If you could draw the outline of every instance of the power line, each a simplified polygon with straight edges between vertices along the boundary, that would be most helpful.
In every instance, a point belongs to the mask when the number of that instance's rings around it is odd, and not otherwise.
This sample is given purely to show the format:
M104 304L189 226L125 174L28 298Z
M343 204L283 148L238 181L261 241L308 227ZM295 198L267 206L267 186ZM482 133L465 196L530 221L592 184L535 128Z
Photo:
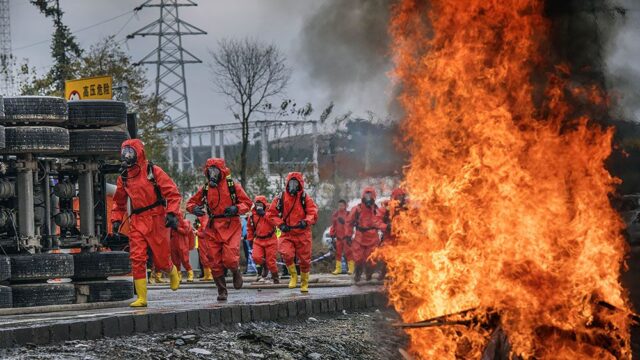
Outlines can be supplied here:
M129 10L129 11L113 17L104 20L82 28L72 32L74 34L82 32L118 19L128 14L132 14L134 10ZM39 45L46 43L50 43L51 39L45 39L47 40L42 40L31 44L19 47L14 48L13 51L21 50ZM118 32L119 34L123 30L126 25L130 22L133 17L133 15Z

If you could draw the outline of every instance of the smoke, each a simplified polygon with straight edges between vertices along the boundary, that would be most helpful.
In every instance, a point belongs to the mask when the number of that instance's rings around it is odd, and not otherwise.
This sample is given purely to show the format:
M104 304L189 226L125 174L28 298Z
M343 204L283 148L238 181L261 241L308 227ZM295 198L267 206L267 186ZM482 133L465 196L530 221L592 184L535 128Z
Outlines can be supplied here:
M625 9L623 16L612 30L611 35L604 47L604 52L606 65L605 72L608 87L617 106L620 111L617 115L624 119L640 123L640 64L637 60L640 56L640 44L638 37L640 30L640 4L635 0L616 0L615 5Z
M304 67L310 79L309 86L319 87L326 92L326 101L334 101L341 109L362 112L370 110L380 114L389 113L393 90L387 75L392 65L388 50L389 40L387 30L391 6L396 0L328 0L306 21L300 41L300 49Z

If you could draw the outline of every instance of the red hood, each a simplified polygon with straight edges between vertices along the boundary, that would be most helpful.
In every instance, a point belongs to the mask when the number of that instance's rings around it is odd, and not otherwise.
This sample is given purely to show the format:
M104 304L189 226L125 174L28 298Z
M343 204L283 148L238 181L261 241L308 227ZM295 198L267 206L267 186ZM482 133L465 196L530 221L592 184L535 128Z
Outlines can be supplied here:
M207 169L210 167L214 166L219 168L222 174L222 178L224 178L228 177L231 173L230 169L226 167L226 164L224 159L218 158L209 158L206 162L206 163L203 170L205 177L207 177Z
M303 191L304 189L304 183L303 174L299 172L291 172L286 176L285 189L291 179L297 179L300 184L301 189L299 190Z
M267 207L268 209L269 203L266 197L262 195L259 195L254 198L254 203L259 202L263 203L265 206L265 211Z
M393 190L391 194L391 199L398 200L400 200L401 197L406 196L406 191L400 188L397 188Z
M362 192L362 197L364 197L365 193L370 192L371 192L374 200L377 198L377 194L375 188L368 186L367 188L366 186Z
M137 160L137 164L141 166L141 167L145 164L147 159L146 158L144 150L144 146L142 141L138 139L128 139L122 143L121 148L122 149L127 146L129 146L133 148L136 152Z

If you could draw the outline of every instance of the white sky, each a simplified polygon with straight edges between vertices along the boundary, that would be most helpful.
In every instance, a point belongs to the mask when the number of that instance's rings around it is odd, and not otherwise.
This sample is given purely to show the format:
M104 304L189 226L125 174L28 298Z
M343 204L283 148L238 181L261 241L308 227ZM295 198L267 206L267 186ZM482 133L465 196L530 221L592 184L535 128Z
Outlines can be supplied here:
M305 21L326 0L198 0L199 7L184 7L180 9L182 19L206 31L208 35L183 37L183 46L207 63L208 49L214 49L218 40L224 38L239 38L247 36L275 44L284 52L293 71L293 77L286 95L301 104L311 102L316 110L312 117L317 118L329 102L329 91L314 85L307 76L303 68L300 51L300 34ZM86 30L81 29L128 12L144 0L59 0L65 14L63 19L76 36L81 46L86 48L108 35L117 33L116 40L124 40L126 35L140 28L158 17L158 9L145 8L135 17L130 13L108 22ZM38 9L26 0L10 0L13 54L19 59L28 58L31 65L43 72L47 70L51 63L49 51L53 22L39 13ZM187 82L192 125L204 125L216 123L225 123L234 121L227 108L224 97L215 91L207 64L187 65ZM352 110L357 114L364 114L368 109L383 113L387 106L361 97L350 99L333 99L336 103L335 113ZM157 41L156 37L137 38L127 42L125 47L135 62L155 48ZM147 74L150 79L155 78L155 70L149 69ZM387 89L382 88L379 93L384 93Z

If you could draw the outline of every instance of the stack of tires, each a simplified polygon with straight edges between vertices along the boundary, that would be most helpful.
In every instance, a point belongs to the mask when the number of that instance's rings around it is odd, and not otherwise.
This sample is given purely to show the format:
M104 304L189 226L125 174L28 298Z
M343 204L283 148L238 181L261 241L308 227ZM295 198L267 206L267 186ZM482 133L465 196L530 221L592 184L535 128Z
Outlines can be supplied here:
M50 279L72 278L74 272L73 257L67 254L58 254L41 253L37 254L10 255L11 267L11 287L13 302L13 307L25 307L59 305L73 304L75 300L75 286L70 283L46 283Z
M4 117L0 119L0 123L5 129L1 131L0 144L4 145L0 153L13 155L30 154L59 154L69 150L69 131L63 127L68 120L68 111L66 102L63 98L49 97L27 96L23 97L3 97L4 107Z
M129 280L107 280L108 277L113 276L125 275L131 272L129 254L125 252L117 252L90 252L73 255L75 268L73 278L76 291L76 303L89 303L127 300L133 297L133 283Z
M96 158L101 160L118 157L122 142L128 138L126 130L126 104L110 100L66 102L63 98L34 96L0 97L4 107L4 117L0 111L0 154L15 155L29 154L62 157ZM0 307L17 307L59 305L65 304L124 300L133 297L133 287L131 281L108 281L107 277L131 273L128 254L124 252L104 252L100 253L83 253L75 255L61 254L29 254L0 257ZM70 279L75 282L46 282L51 279Z
M115 158L119 155L122 142L129 137L126 131L127 113L125 102L106 100L92 100L90 101L72 101L68 102L69 113L67 126L70 137L70 145L68 155L73 156L98 156L102 159L109 158Z
M69 117L67 125L70 135L70 147L67 155L74 157L85 157L90 156L97 157L102 160L119 157L121 145L128 137L126 130L127 112L125 103L111 100L89 100L85 101L68 101ZM75 270L73 278L76 291L76 303L85 303L127 300L133 297L133 284L128 280L106 280L111 276L127 275L131 272L129 256L127 252L94 252L74 255Z

